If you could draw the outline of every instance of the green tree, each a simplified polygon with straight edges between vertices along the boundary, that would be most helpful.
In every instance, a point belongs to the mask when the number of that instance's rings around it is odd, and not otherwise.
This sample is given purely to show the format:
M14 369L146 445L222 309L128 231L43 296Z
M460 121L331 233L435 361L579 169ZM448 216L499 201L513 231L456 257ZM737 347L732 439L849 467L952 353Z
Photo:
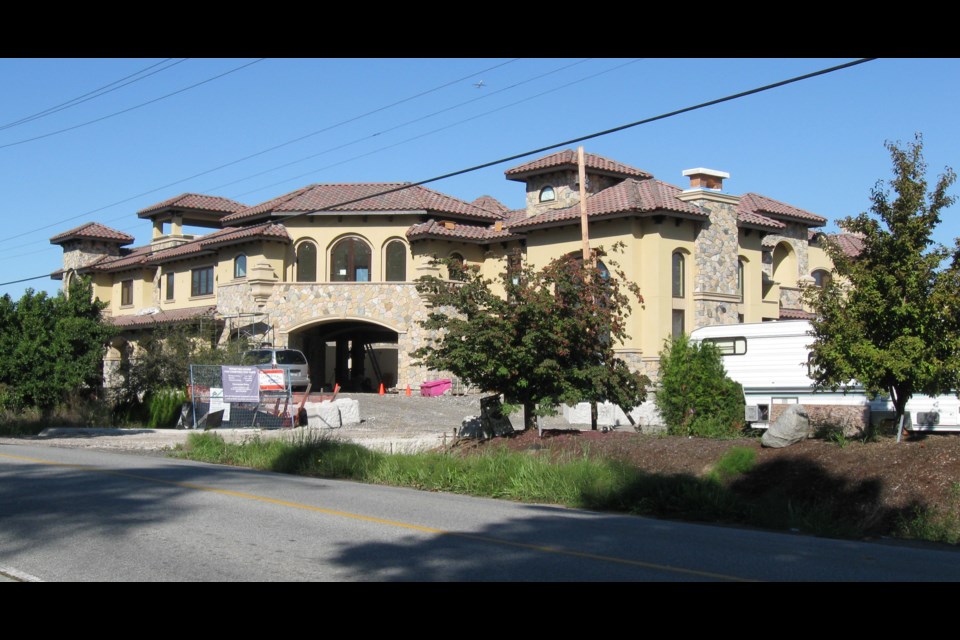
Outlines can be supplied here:
M888 393L900 418L904 414L906 402L916 393L935 395L957 387L960 358L958 316L960 309L960 243L952 252L932 239L944 209L955 201L947 192L957 177L950 167L941 175L932 191L927 192L926 167L922 153L923 139L918 133L915 142L905 145L885 143L893 161L893 176L888 187L880 180L871 192L871 210L839 221L840 228L862 236L863 250L856 256L848 256L835 243L826 245L837 275L826 286L806 288L805 300L814 309L812 359L817 387L832 389L856 379L872 394Z
M642 303L638 288L617 269L612 273L599 264L586 266L575 257L567 256L553 261L540 271L530 267L507 267L498 279L502 295L494 290L494 281L482 277L477 266L464 268L457 283L430 276L419 279L418 288L432 308L427 320L419 323L435 337L434 343L413 353L418 363L439 371L448 371L482 390L503 394L507 403L523 405L526 428L534 426L534 416L554 414L556 405L608 400L628 410L645 400L648 378L630 370L626 363L615 355L614 344L628 338L625 327L633 298Z
M120 371L123 381L116 395L118 416L124 420L157 420L149 415L149 408L157 396L168 398L177 392L185 390L190 381L190 364L239 364L245 345L238 341L222 346L217 345L219 330L209 322L203 327L206 331L201 332L199 325L192 323L160 324L137 338L136 348Z
M727 376L719 349L715 344L708 342L691 342L688 335L684 334L667 341L660 355L660 387L655 396L655 404L671 435L721 437L734 435L743 427L744 399L741 385Z
M102 360L107 342L114 330L101 321L102 303L93 299L89 282L76 280L71 284L68 297L61 292L53 297L28 289L18 302L13 302L7 295L0 299L0 380L7 388L7 396L16 407L34 406L45 410L52 408L73 394L94 395L102 384Z

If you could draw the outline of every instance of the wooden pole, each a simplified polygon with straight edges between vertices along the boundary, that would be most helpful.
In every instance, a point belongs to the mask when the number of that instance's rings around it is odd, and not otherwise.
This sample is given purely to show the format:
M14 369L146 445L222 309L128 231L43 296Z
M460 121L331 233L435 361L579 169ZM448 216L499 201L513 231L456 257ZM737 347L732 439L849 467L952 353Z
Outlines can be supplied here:
M578 163L579 185L580 209L582 244L582 258L584 266L592 262L591 250L590 249L587 212L586 193L586 179L584 153L584 149L582 145L578 147Z
M586 179L584 149L582 145L578 147L578 168L582 247L582 261L586 278L590 278L593 265L593 256L590 248L586 196ZM597 430L598 424L597 405L596 401L591 401L591 430Z

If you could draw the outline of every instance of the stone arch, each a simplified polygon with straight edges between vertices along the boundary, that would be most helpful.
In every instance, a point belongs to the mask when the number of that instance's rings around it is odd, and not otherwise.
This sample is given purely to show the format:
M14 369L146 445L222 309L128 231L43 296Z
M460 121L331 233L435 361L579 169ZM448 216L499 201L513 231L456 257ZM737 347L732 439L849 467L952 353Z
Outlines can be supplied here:
M772 254L772 278L782 286L791 287L796 287L799 275L799 266L798 253L792 243L785 239L775 245Z
M331 389L336 385L347 392L376 392L382 383L386 389L398 384L401 364L400 332L383 322L366 318L335 317L307 320L288 330L289 346L302 350L307 357L310 367L311 382L316 389Z

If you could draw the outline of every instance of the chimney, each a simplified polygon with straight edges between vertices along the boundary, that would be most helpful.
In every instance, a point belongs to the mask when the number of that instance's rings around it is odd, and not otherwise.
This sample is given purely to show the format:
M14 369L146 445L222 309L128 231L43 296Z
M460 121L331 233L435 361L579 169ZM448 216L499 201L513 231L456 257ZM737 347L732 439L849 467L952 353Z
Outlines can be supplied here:
M723 187L723 180L730 177L730 173L700 167L682 171L682 175L690 177L690 188L687 190L705 189L713 191L721 191Z

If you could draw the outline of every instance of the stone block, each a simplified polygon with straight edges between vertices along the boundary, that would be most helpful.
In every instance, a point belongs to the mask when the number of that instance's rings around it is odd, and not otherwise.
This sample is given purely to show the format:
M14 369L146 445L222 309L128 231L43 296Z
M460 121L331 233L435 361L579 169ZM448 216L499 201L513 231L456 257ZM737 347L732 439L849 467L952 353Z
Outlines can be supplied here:
M350 425L359 424L361 421L359 409L359 403L356 399L343 398L339 398L333 403L339 407L341 424Z
M336 404L329 401L325 401L318 403L308 402L304 404L304 409L306 413L308 426L314 428L338 428L342 426L340 409Z

